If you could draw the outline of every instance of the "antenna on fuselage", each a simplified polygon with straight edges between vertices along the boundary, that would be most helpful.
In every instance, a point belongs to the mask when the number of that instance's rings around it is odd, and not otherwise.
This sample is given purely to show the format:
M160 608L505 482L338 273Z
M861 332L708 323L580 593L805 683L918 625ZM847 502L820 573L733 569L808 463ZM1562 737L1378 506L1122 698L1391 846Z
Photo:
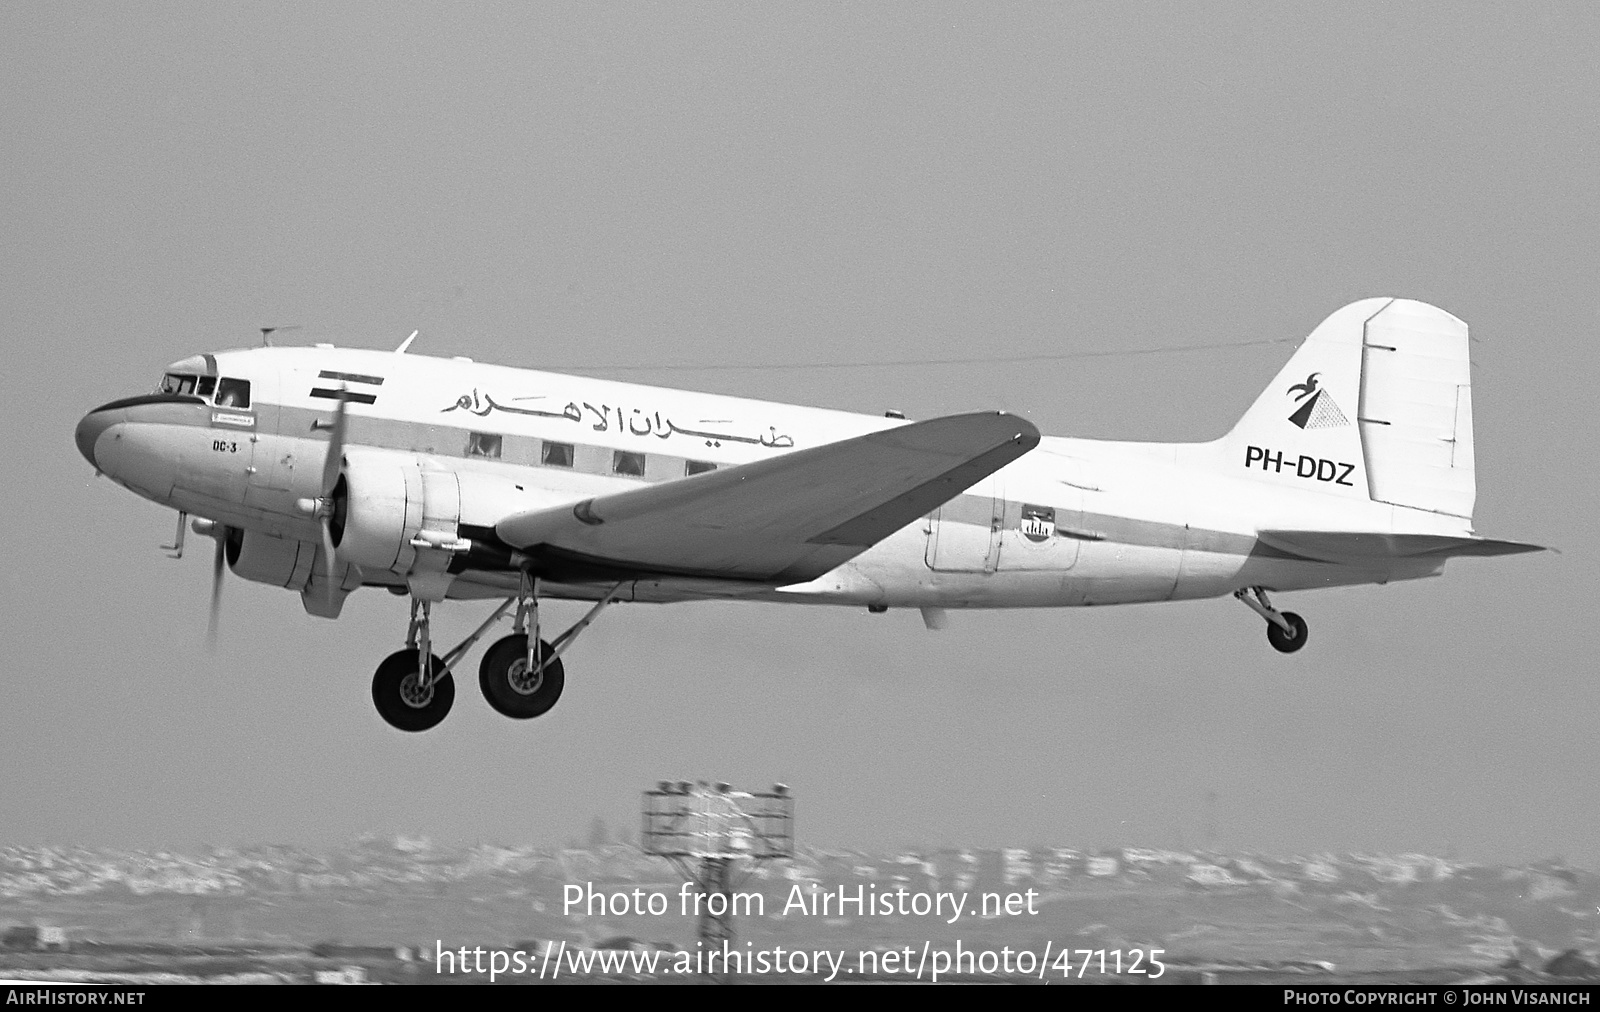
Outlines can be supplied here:
M263 347L271 347L271 335L275 332L302 329L300 325L284 325L280 326L272 326L259 328L262 335Z
M421 331L415 330L395 349L395 354L404 354Z

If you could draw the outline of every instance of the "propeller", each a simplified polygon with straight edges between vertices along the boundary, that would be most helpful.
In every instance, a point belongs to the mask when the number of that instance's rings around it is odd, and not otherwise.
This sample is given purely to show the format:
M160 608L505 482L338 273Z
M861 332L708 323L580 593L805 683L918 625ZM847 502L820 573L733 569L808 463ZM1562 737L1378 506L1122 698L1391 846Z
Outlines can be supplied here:
M196 518L189 525L196 535L213 538L216 543L212 569L212 587L207 634L208 651L215 652L221 607L222 584L226 560L227 542L230 532L229 528L210 519Z
M323 553L323 567L329 595L333 595L335 582L334 557L335 549L332 526L336 511L335 492L341 475L347 423L346 410L348 402L347 387L341 385L324 460L318 497L314 499L299 499L296 505L301 511L316 517L319 521Z
M216 543L212 569L213 580L207 634L207 645L210 652L215 653L221 606L221 599L225 564L226 538L219 532L215 537Z

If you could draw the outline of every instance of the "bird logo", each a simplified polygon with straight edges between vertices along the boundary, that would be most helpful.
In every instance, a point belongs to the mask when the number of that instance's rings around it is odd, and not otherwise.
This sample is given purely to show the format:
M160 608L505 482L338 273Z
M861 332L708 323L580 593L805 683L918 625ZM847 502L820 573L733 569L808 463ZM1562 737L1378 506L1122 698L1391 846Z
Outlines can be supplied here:
M1317 392L1318 388L1317 378L1320 376L1320 372L1313 372L1307 378L1305 382L1290 386L1286 392L1291 395L1300 390L1300 395L1295 398L1297 402L1301 401Z

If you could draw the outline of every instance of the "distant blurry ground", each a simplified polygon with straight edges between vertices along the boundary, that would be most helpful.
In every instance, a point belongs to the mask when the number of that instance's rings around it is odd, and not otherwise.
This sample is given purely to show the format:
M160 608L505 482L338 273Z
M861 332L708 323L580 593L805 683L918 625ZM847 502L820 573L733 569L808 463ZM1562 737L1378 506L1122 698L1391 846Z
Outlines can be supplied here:
M944 947L1099 950L1162 949L1168 964L1230 974L1326 973L1327 963L1342 977L1447 968L1454 978L1519 959L1530 970L1573 948L1593 962L1600 919L1600 876L1553 861L1525 867L1470 866L1421 855L1390 857L1347 855L1288 859L1127 849L1100 853L1053 849L881 854L807 851L797 860L763 868L737 887L763 896L766 913L737 921L739 943L844 949ZM678 913L679 880L673 868L623 845L553 852L511 847L438 847L422 841L368 840L334 852L268 847L189 854L22 848L0 849L0 928L11 926L0 970L70 965L128 972L183 967L202 977L268 971L304 976L309 968L367 964L375 977L398 980L432 976L431 950L542 944L596 945L619 937L693 950L695 921ZM858 886L875 893L960 892L1035 893L1036 915L960 918L783 915L786 900L798 895L854 894ZM565 887L591 884L601 892L660 891L672 900L665 916L591 916L562 909ZM33 953L38 925L64 929L66 953ZM393 958L397 948L409 949L410 965ZM190 947L182 959L169 946Z

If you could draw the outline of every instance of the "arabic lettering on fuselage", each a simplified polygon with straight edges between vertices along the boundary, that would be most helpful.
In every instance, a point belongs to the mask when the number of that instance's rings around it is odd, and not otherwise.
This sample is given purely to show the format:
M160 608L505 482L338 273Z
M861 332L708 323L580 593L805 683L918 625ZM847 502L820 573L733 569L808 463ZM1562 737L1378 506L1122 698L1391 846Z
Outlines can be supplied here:
M766 434L747 436L678 426L659 411L649 413L637 408L631 409L631 416L623 406L570 402L559 410L503 404L474 388L470 394L462 394L453 404L441 409L441 413L463 410L481 417L497 412L548 418L562 418L575 422L587 421L585 411L593 418L591 429L598 432L609 432L614 418L617 429L639 436L653 435L662 439L680 435L703 440L708 447L716 447L725 442L759 445L771 448L791 448L795 445L792 436L777 433L775 426L769 426ZM515 401L534 401L546 399L541 395L511 399Z
M454 404L442 409L441 413L459 410L466 410L478 416L486 416L496 410L510 413L553 418L566 418L573 421L580 421L582 417L581 410L577 404L569 402L561 411L550 411L534 408L515 407L497 404L489 395L481 395L475 388L470 395L466 394L461 395ZM544 398L519 398L525 400L542 399Z

